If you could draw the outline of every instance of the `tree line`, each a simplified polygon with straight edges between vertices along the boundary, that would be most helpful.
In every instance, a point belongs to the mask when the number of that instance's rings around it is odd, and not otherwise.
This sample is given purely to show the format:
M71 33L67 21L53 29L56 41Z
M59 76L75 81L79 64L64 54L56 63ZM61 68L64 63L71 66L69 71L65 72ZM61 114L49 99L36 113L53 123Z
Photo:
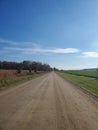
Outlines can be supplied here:
M50 71L53 69L49 66L51 65L40 63L42 62L30 61L16 62L2 61L0 61L0 69L16 69L18 72L19 74L21 71L22 70L29 70L29 72L34 71L34 72L41 71Z

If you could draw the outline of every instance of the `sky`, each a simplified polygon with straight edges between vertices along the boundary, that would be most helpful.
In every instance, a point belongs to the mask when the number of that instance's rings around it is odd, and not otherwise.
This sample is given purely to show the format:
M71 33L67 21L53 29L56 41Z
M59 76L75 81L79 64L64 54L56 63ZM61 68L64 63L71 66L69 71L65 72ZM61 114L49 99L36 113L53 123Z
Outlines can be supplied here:
M59 69L74 69L93 68L98 67L98 0L0 0L0 61L15 61L20 62L24 60L37 61L50 64L52 67L56 67Z

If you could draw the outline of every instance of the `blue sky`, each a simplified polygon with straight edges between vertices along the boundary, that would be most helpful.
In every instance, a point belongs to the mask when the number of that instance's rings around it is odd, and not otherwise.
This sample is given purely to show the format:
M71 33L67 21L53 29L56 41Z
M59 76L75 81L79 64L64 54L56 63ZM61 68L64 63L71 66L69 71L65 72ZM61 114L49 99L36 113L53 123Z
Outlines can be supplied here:
M98 0L0 0L0 60L3 61L5 60L10 61L19 61L19 62L24 60L39 61L46 63L49 63L52 67L56 67L60 69L76 69L97 67L98 63Z

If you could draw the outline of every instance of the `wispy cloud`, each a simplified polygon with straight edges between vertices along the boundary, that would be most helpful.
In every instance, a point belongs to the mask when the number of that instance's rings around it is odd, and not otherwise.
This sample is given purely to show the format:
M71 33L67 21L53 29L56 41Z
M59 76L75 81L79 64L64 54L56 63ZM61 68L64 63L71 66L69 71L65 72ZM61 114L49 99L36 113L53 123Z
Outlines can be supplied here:
M19 51L17 52L21 51L19 52L26 54L41 53L54 53L65 54L76 53L80 52L80 50L76 48L54 48L48 49L50 48L45 48L39 47L41 46L32 42L18 42L10 40L8 40L0 38L0 43L7 43L12 45L8 47L4 47L3 49L7 51Z
M98 56L98 52L83 52L82 55L82 57L93 58L97 58Z
M28 47L29 46L38 47L38 45L32 42L26 42L22 41L24 42L19 42L11 40L7 40L7 39L0 38L0 43L10 44L12 47L15 46L22 46L20 47L24 46Z
M18 44L17 43L17 42L10 40L8 40L0 38L0 43L6 43L14 45Z
M64 49L60 48L52 49L47 49L38 47L37 49L37 47L33 48L16 48L10 47L6 47L5 50L14 51L19 51L30 54L33 53L57 53L61 54L68 53L77 53L81 50L74 48L62 48Z

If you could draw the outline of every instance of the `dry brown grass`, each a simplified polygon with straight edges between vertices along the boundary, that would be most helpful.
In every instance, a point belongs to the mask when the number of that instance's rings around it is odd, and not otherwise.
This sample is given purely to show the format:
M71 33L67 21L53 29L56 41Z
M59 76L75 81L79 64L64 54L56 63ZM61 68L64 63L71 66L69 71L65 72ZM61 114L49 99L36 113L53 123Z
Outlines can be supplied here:
M31 74L28 70L22 70L21 73L17 73L17 70L0 70L0 90L2 90L9 87L10 86L20 83L27 81L41 74L43 72L34 73L32 70Z
M22 70L20 74L17 73L17 70L0 70L0 79L10 78L14 78L18 76L28 75L26 74L28 74L28 70Z

